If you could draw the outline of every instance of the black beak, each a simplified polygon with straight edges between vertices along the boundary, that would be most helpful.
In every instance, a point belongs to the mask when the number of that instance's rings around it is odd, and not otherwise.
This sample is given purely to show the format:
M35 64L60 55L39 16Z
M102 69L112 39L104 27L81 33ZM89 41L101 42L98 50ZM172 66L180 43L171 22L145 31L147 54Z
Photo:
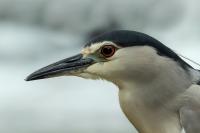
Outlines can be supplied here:
M57 62L40 69L37 71L33 73L26 78L26 81L37 80L42 79L55 77L60 76L67 74L70 75L71 72L75 72L85 68L89 66L94 63L94 60L90 58L83 58L82 54L79 54L74 56Z

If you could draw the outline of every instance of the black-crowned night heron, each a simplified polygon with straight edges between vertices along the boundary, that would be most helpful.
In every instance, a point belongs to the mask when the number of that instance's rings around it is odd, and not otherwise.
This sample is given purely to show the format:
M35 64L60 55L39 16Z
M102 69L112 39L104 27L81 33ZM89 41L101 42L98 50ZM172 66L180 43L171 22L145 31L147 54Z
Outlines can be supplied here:
M198 84L200 80L200 72L189 65L183 60L173 51L155 39L145 34L132 31L112 31L98 36L87 43L81 52L81 54L62 60L41 69L28 76L27 81L54 77L66 75L69 76L75 76L92 79L104 79L112 82L119 87L119 99L122 110L130 121L140 133L181 133L183 129L188 133L200 133L200 88Z

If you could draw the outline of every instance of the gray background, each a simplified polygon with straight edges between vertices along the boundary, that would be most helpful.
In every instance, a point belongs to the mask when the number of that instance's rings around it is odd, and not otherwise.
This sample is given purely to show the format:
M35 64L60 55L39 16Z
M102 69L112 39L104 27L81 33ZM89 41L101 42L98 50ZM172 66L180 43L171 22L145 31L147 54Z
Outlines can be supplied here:
M98 81L86 80L75 77L63 77L32 82L24 82L26 76L35 70L48 64L75 54L79 52L88 39L95 35L104 31L115 29L120 29L135 30L144 32L156 38L179 53L188 57L200 63L199 45L200 37L200 2L197 0L136 0L42 0L0 0L0 84L0 133L132 133L136 132L124 115L121 110L118 103L118 91L117 87L110 83L105 81Z

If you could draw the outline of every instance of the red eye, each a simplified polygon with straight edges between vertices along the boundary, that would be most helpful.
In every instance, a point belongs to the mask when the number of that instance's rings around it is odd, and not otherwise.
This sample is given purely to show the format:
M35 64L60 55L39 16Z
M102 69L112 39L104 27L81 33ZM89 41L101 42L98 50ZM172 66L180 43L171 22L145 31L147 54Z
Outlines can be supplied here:
M116 48L114 46L110 45L106 45L102 47L101 50L101 54L105 57L107 58L113 56L116 50Z

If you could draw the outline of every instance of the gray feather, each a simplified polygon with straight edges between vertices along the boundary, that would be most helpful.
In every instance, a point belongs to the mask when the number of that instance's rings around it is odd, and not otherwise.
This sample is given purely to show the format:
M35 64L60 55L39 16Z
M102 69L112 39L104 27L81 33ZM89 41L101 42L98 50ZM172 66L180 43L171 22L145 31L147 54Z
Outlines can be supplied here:
M181 123L186 133L200 133L200 107L183 107L182 109L181 107L180 113L180 117Z

